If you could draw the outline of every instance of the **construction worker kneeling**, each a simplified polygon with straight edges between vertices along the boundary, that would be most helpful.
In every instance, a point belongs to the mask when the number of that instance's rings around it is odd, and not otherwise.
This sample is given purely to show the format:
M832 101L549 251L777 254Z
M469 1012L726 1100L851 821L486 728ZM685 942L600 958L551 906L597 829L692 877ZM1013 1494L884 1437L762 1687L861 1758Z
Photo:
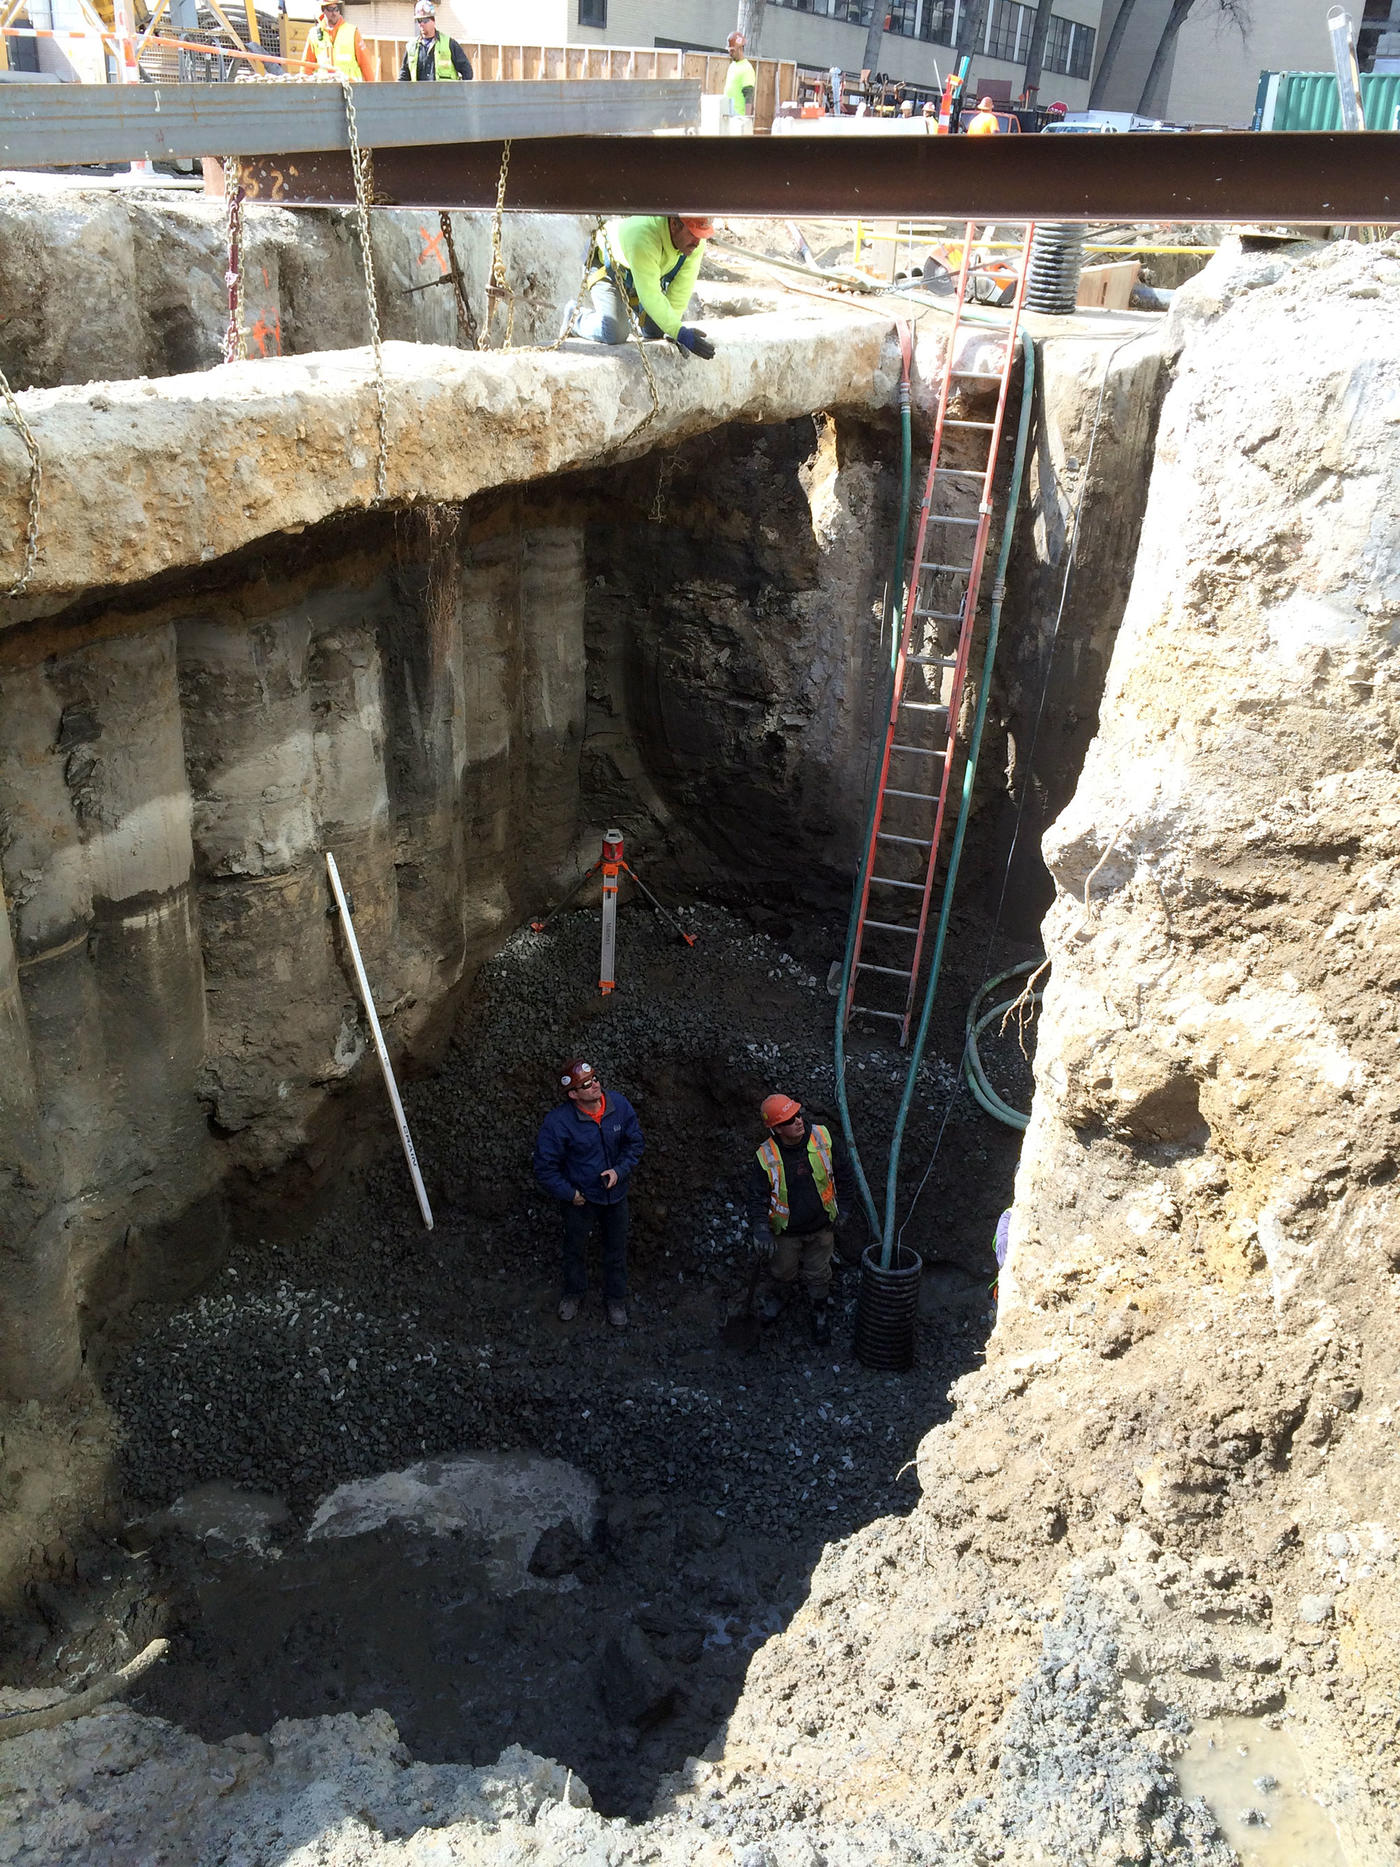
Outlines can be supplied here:
M810 1300L813 1341L822 1346L831 1341L829 1303L836 1225L844 1219L839 1193L850 1177L849 1159L841 1142L824 1125L808 1123L798 1102L783 1094L773 1094L764 1099L760 1111L769 1135L757 1152L749 1183L748 1212L755 1251L767 1259L768 1277L759 1312L765 1321L777 1318L800 1279Z
M701 265L706 240L714 234L713 222L707 218L660 215L609 220L596 234L582 303L572 325L577 336L617 346L627 342L634 319L643 338L669 338L688 354L708 360L715 356L715 347L701 331L683 323Z

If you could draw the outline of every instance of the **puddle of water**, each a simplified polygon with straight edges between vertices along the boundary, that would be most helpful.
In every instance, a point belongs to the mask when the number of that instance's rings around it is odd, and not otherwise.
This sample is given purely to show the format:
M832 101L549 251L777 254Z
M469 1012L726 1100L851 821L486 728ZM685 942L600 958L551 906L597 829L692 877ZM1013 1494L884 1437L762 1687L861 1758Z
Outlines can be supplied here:
M1252 1717L1227 1717L1198 1724L1175 1766L1182 1796L1203 1798L1245 1867L1351 1867L1329 1816L1309 1791L1303 1760L1291 1736Z

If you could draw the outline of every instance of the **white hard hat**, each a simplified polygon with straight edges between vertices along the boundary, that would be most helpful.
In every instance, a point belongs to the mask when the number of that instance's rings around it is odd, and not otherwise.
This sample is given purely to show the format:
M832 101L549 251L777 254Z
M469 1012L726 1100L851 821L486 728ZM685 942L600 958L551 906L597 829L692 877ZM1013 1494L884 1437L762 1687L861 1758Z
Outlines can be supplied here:
M433 0L416 0L414 11L414 19L419 20L426 18L435 18L436 10Z

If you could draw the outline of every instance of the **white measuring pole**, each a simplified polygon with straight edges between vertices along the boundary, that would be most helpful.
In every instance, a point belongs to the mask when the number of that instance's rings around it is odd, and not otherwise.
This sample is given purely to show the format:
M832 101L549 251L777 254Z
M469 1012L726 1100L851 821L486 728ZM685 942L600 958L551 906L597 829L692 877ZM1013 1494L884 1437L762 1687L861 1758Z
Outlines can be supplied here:
M347 901L333 854L327 850L325 859L330 883L342 922L361 998L371 1030L380 1066L425 1227L432 1231L434 1221L391 1064L374 1004Z
M615 974L616 919L619 870L624 860L623 833L616 829L607 829L604 833L601 861L602 875L602 922L600 968L600 992L606 996L614 990Z

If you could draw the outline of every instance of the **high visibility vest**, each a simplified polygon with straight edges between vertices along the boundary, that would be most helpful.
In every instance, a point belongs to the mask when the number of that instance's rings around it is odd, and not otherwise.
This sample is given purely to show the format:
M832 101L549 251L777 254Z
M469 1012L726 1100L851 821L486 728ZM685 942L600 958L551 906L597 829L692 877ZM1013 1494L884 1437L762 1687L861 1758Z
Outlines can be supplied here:
M363 76L356 55L355 47L356 29L349 21L342 20L332 39L318 22L309 36L318 68L327 71L334 69L351 81L361 81Z
M452 61L450 43L447 36L438 31L433 42L435 72L435 82L456 80L458 75ZM418 81L418 53L421 37L419 42L410 48L408 67L410 81Z
M828 1218L834 1224L838 1215L838 1201L834 1181L830 1133L824 1126L814 1124L809 1131L808 1154L814 1180ZM770 1186L769 1225L774 1234L780 1234L786 1229L790 1215L785 1169L780 1148L771 1135L757 1151L757 1159L768 1175Z
M723 92L731 107L732 115L747 115L747 106L744 94L745 89L754 89L756 94L756 74L753 66L747 59L731 60Z
M621 234L621 219L615 219L607 223L599 232L590 253L589 268L584 283L585 294L603 278L610 279L626 302L639 325L646 316L631 271L622 257ZM678 252L676 262L659 276L659 287L664 296L689 256Z

